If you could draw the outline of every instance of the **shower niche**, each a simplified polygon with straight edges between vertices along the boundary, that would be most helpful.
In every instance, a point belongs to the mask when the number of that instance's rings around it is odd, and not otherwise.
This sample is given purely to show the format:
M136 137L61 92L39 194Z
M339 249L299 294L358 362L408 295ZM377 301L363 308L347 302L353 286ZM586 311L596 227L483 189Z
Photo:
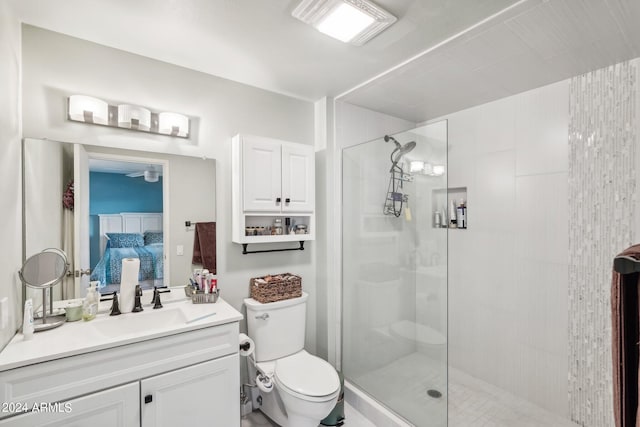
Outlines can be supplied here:
M451 187L432 190L432 228L459 229L468 229L467 187Z

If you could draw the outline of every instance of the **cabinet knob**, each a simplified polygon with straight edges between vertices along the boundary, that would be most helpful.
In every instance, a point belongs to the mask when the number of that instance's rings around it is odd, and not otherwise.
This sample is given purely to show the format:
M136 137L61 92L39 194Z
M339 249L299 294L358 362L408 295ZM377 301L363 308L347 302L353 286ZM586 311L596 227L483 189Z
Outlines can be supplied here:
M285 201L285 203L290 203L290 198L286 198Z
M276 199L276 203L280 203L281 202L281 198L279 197L277 198Z
M146 404L151 403L153 399L153 396L151 395L146 395L144 398L145 405Z

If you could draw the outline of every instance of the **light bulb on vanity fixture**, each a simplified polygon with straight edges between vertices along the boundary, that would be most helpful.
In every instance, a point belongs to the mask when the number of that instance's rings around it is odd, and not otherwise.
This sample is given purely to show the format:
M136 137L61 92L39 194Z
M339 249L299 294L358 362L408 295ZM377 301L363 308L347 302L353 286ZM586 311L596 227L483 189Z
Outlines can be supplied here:
M183 138L189 138L190 132L190 118L182 114L171 112L154 112L144 107L130 104L119 104L115 105L100 99L83 95L70 95L68 99L68 119L72 121L140 131Z
M68 98L68 118L75 121L105 125L108 125L109 117L109 105L104 101L93 97L82 95L73 95Z
M321 32L343 42L359 46L365 43L380 33L395 22L397 18L385 10L368 0L302 0L292 12L292 16L314 27Z

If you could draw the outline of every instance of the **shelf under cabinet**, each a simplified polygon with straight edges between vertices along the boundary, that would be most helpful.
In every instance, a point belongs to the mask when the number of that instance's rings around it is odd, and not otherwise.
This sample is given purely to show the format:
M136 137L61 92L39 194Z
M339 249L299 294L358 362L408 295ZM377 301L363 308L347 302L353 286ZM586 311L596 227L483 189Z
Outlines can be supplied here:
M245 243L249 244L256 243L267 243L290 242L294 242L314 240L313 234L296 234L294 235L269 235L247 236L240 236L238 240L233 242L238 243Z

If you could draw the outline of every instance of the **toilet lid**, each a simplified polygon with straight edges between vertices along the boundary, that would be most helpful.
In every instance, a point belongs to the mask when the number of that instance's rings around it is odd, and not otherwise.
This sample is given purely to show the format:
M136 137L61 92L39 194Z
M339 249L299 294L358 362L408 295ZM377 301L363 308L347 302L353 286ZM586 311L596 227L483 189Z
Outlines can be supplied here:
M326 396L336 392L340 386L339 378L334 368L327 362L315 356L308 354L305 350L293 355L280 359L276 361L275 374L277 381L287 388L302 395L317 397L322 396Z

